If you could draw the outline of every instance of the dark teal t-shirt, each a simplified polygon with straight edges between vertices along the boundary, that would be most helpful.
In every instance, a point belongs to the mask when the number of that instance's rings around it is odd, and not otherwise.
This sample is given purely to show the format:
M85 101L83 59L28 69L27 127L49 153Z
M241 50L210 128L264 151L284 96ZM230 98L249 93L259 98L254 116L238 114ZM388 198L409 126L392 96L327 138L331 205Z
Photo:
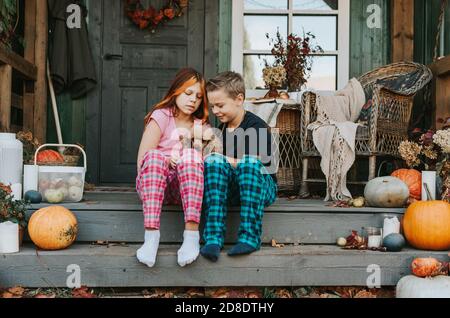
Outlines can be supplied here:
M264 166L269 167L274 163L273 155L276 151L270 128L264 120L251 112L247 111L241 124L235 131L230 132L226 129L227 125L223 124L218 127L222 131L223 153L225 155L237 159L241 159L243 155L259 156ZM277 182L276 174L271 174L271 175L275 182Z

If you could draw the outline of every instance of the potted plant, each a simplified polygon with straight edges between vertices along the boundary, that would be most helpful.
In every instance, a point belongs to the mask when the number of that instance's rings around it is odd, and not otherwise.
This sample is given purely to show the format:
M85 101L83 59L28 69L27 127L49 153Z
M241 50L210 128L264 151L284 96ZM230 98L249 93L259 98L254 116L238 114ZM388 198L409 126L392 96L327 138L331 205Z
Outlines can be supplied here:
M27 226L26 212L29 204L26 200L14 200L12 193L11 187L0 183L0 223L9 222L15 223L19 225L19 245L22 245L24 232L26 230Z
M16 32L19 25L19 15L18 10L19 0L2 0L0 3L0 45L1 45L9 49L13 48L16 41L19 45L23 46L23 39Z
M436 176L442 176L444 187L442 200L450 200L445 196L448 191L444 185L449 184L450 164L450 129L442 130L435 132L431 130L423 133L418 129L413 130L413 141L403 141L399 147L399 152L402 158L406 163L409 168L417 168L422 170L422 182L424 185L422 191L422 200L430 199L430 195L434 199L435 193Z
M25 132L21 131L17 133L16 138L23 143L23 161L25 165L34 165L34 158L36 150L38 149L41 144L39 142L36 138L34 138L32 133L30 132Z
M302 38L294 34L289 34L286 42L282 37L278 29L275 39L270 39L268 34L265 35L270 41L270 43L273 47L271 51L272 54L275 58L275 63L271 66L276 67L280 66L284 68L286 72L286 77L283 86L288 88L288 92L295 92L300 90L307 81L310 75L313 61L312 53L324 52L320 46L314 46L310 43L316 38L312 33L306 33ZM269 63L265 59L265 66L270 67Z
M271 67L267 67L263 69L263 78L266 86L269 90L265 97L268 98L278 98L279 94L277 89L282 87L286 80L286 72L284 67L280 65L280 66Z

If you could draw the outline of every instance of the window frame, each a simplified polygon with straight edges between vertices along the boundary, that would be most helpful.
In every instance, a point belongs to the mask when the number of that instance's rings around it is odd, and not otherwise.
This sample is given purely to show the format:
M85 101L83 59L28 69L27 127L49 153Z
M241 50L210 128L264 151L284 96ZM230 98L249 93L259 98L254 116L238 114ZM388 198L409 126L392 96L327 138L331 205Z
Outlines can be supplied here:
M293 31L293 20L295 15L321 15L325 16L336 15L338 20L337 27L337 50L314 54L317 56L328 56L332 55L337 57L337 67L336 71L337 77L337 89L342 89L347 83L349 79L350 57L350 0L339 0L339 5L338 10L293 10L293 4L294 0L289 0L289 6L287 10L244 10L244 0L232 0L232 45L231 68L234 71L243 74L244 59L244 55L251 54L271 55L270 51L252 50L244 50L244 41L243 37L244 23L244 18L245 14L263 15L275 16L273 15L288 15L288 35Z

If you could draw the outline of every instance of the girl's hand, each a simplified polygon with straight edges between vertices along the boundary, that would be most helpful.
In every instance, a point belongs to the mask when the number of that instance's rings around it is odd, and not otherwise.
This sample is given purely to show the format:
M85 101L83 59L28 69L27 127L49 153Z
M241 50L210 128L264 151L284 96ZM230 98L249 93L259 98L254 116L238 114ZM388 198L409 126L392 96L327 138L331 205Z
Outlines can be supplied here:
M172 156L170 159L169 163L170 167L174 169L176 168L178 163L180 159L180 158L176 156Z

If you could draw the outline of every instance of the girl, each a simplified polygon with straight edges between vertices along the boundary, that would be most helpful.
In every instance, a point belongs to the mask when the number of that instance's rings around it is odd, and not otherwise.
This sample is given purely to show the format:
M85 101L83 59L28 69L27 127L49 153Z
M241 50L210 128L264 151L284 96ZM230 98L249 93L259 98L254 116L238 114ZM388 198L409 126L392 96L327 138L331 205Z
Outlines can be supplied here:
M178 252L178 264L183 267L195 261L199 254L200 240L199 227L204 187L203 164L202 155L198 151L183 147L181 140L190 139L195 127L202 129L208 120L208 104L205 89L205 81L201 74L190 68L181 70L176 76L167 94L164 98L145 119L146 126L142 139L138 155L138 174L136 182L137 191L143 203L145 234L145 243L137 252L137 259L149 267L154 267L160 238L160 215L163 204L177 204L182 203L185 215L185 222L184 241Z

